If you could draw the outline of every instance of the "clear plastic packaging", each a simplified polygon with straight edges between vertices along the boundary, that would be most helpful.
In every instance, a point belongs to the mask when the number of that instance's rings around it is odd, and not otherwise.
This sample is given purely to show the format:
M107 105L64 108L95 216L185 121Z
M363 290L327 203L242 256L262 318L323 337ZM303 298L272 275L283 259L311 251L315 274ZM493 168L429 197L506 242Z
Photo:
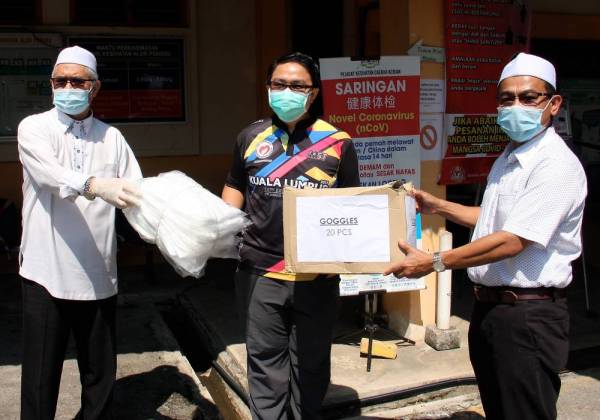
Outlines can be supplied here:
M191 276L198 278L202 276L208 258L238 258L239 233L250 223L244 212L231 206L180 171L171 171L140 180L138 184L143 196L140 206L127 208L123 210L128 221L144 240L157 245L162 254L182 277Z

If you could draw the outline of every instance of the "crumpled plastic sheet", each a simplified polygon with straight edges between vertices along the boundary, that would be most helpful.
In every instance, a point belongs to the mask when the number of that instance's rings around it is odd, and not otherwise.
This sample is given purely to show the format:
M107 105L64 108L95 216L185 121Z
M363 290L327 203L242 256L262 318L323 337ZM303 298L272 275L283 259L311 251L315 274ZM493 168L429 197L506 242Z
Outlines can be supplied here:
M137 181L137 185L143 195L140 206L131 207L123 210L128 221L145 241L156 245L166 259L182 277L191 276L199 279L203 274L206 263L209 258L239 258L238 250L241 232L251 223L244 212L227 204L219 197L213 194L180 171L171 171Z

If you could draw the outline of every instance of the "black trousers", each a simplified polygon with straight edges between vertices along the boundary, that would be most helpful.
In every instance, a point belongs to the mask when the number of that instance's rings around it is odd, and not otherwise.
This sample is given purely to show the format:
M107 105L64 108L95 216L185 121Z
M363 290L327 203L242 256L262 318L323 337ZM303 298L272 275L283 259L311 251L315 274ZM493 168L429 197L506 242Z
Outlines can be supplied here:
M559 375L560 370L566 365L569 348L568 338L569 320L566 298L554 300L523 301L512 304L495 304L476 302L473 310L469 332L469 346L471 362L475 372L483 405L487 419L516 419L531 420L556 419L556 405L561 385Z
M116 374L115 319L116 311L116 296L101 300L91 301L76 301L53 298L44 287L32 281L23 279L22 285L23 297L23 348L21 394L21 420L37 420L54 419L63 364L70 333L73 333L77 350L77 359L82 387L81 404L79 419L105 419L110 417L113 390Z
M305 420L320 418L319 411L330 381L330 362L332 333L337 311L339 278L321 278L311 281L284 281L271 279L240 270L236 274L236 293L240 312L246 328L247 366L250 395L250 408L253 419L271 420L292 418Z

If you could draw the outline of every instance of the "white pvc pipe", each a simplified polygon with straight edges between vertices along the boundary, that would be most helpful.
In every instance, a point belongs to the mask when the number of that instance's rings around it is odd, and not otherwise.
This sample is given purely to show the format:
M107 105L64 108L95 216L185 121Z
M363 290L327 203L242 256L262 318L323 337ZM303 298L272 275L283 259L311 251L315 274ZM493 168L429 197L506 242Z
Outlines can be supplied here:
M450 328L451 295L451 287L452 271L447 269L445 271L437 273L438 278L437 287L437 296L436 325L438 329L446 330ZM439 232L440 250L442 252L452 249L452 233L443 230Z

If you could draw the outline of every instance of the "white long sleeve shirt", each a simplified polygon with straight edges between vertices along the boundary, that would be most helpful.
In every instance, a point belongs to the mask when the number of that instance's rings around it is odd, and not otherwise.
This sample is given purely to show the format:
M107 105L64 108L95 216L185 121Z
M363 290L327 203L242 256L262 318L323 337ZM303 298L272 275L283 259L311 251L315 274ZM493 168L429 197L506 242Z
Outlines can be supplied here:
M20 160L23 166L23 232L21 244L20 267L21 276L38 283L47 289L53 297L72 300L96 300L106 298L117 294L115 208L99 198L90 201L82 196L85 181L90 177L140 179L142 175L137 161L119 130L91 116L79 122L54 108L46 112L27 117L20 124L18 130L18 144Z
M546 287L565 288L572 280L571 262L579 256L581 251L581 225L587 189L586 177L580 162L551 127L533 139L518 147L508 146L495 162L488 177L488 183L481 206L480 214L473 235L474 240L501 230L509 232L533 242L516 256L490 264L469 268L467 273L473 282L489 286L508 286L525 288Z

